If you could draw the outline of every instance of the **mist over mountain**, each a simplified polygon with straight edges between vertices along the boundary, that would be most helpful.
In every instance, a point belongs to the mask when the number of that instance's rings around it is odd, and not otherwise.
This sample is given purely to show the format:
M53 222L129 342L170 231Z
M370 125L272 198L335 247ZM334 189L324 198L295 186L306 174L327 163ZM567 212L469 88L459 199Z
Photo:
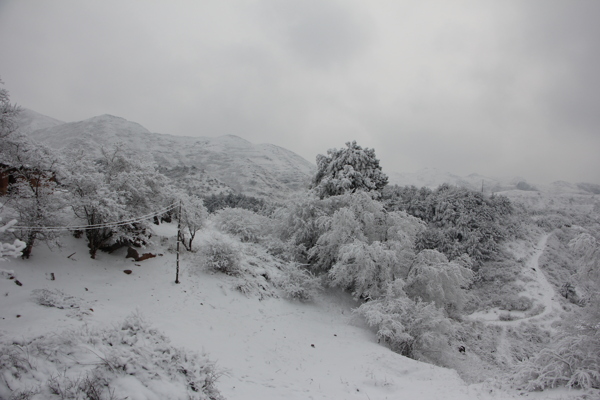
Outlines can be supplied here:
M486 176L475 173L470 174L466 176L461 176L440 170L436 168L425 168L416 172L405 172L401 173L395 172L388 173L389 177L389 183L401 186L406 186L427 187L433 189L443 184L448 184L490 194L495 193L516 191L519 192L534 192L550 194L574 194L587 195L600 194L600 185L589 183L573 183L562 181L556 181L549 184L540 184L528 182L525 178L521 177L499 178Z

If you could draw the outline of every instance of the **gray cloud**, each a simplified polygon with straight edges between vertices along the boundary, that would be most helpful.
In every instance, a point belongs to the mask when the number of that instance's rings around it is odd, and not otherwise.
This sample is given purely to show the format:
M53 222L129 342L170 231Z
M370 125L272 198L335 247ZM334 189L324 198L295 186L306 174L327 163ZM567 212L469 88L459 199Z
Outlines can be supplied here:
M339 67L357 57L366 46L369 39L369 25L357 15L356 10L341 2L329 0L309 0L296 2L271 0L262 4L261 20L262 26L283 48L288 50L299 61L310 67L320 68Z
M86 2L67 0L21 2L12 0L0 2L0 74L14 101L50 116L70 122L109 112L142 124L152 131L193 136L239 135L253 142L267 142L286 147L313 161L316 154L351 140L375 149L387 171L412 171L429 166L457 173L477 172L490 175L521 175L531 180L551 181L555 179L600 181L599 135L599 25L600 7L596 1L405 1L311 0L307 1L155 2L120 1Z

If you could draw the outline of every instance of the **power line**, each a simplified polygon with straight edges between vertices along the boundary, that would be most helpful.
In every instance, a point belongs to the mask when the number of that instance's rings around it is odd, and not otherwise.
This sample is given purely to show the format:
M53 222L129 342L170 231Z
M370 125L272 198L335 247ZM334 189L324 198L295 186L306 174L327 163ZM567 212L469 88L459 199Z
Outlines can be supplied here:
M86 230L106 228L109 228L127 225L139 222L153 218L163 214L176 208L179 204L179 202L175 202L170 205L148 214L125 220L91 225L69 226L42 227L38 226L29 227L27 226L16 226L18 225L11 226L11 229L33 230L50 231Z

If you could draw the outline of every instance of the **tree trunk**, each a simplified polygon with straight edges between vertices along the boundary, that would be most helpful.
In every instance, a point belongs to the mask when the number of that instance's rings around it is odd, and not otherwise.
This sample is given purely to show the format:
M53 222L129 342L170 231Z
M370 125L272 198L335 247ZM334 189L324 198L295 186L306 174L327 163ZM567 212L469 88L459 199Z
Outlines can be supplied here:
M27 237L25 250L22 251L22 259L29 259L36 238L37 232L35 231L30 231Z

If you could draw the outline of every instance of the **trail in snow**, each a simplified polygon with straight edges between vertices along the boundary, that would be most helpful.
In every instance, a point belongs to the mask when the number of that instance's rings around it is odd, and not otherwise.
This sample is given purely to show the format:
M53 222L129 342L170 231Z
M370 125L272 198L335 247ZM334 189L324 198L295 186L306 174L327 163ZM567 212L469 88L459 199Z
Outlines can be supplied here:
M535 321L542 324L548 328L559 318L561 307L556 298L557 294L554 287L547 279L542 269L539 264L539 260L545 249L548 238L554 233L549 233L542 236L534 247L534 251L528 260L522 272L522 277L530 281L525 283L523 292L520 294L530 298L535 302L531 310L541 309L540 313L535 313L531 315L525 312L513 311L508 312L511 320L500 320L500 315L507 315L507 312L496 309L473 313L468 317L472 320L481 320L493 325L500 326L516 326L526 321Z
M553 322L559 318L561 307L556 297L558 295L553 285L548 280L539 263L539 259L545 249L548 238L554 233L548 233L541 238L536 247L536 251L529 261L527 266L531 271L535 272L535 280L526 285L527 295L535 299L537 297L538 303L544 306L543 311L539 314L520 320L526 320L542 322L549 328Z
M469 317L473 320L479 319L490 325L497 326L501 329L496 349L498 360L507 367L512 367L514 363L511 353L511 346L507 337L507 330L511 327L516 327L526 322L534 322L551 330L554 322L560 318L560 305L556 298L557 294L554 287L547 279L538 261L545 250L548 238L553 234L549 233L542 236L534 247L534 251L529 258L521 274L527 281L521 294L532 299L535 303L531 310L542 309L539 313L531 315L523 312L512 312L508 313L513 320L500 320L500 315L506 315L506 311L501 311L497 309L485 312L474 313Z

